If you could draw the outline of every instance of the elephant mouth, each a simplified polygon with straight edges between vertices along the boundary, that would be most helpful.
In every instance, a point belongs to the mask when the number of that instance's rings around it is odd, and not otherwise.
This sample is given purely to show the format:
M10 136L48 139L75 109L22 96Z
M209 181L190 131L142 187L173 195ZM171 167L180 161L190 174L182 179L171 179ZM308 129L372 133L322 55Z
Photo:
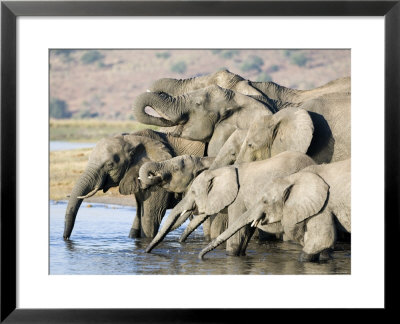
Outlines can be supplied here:
M156 111L153 107L149 106L147 106L144 108L144 112L148 115L153 117L167 120L171 120L171 119L163 114L160 113Z

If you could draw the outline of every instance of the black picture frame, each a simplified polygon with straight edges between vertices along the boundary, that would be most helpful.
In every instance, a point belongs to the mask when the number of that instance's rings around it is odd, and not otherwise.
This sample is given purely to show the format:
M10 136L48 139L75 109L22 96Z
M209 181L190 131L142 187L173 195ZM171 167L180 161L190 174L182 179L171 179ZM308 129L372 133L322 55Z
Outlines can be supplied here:
M16 197L16 134L16 40L17 35L16 20L18 16L384 16L385 22L385 184L385 310L396 308L396 299L390 297L398 283L397 267L390 267L391 259L399 254L395 242L399 232L399 154L400 64L400 0L393 1L125 1L121 2L103 1L2 1L1 6L1 243L1 323L85 323L94 322L109 323L114 322L118 323L133 322L137 323L158 322L168 323L233 322L245 312L252 312L251 317L264 316L265 310L222 309L210 310L181 309L177 310L163 309L24 309L16 308Z

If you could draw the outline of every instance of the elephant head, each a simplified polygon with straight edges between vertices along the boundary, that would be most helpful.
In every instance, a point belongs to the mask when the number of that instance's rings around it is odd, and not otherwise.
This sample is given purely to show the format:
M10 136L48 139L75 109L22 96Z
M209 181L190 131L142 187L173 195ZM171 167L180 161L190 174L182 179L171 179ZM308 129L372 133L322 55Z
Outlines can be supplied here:
M299 108L286 108L273 115L264 116L259 119L250 127L237 155L236 163L248 162L267 159L280 153L286 151L297 151L302 153L306 153L310 145L313 136L314 128L313 123L308 112Z
M109 188L119 186L120 193L125 195L134 194L141 190L138 178L139 167L145 162L153 160L168 159L172 157L171 153L168 148L158 141L142 136L137 136L134 134L122 134L100 140L91 153L86 169L75 184L69 199L65 217L64 239L69 239L74 226L76 216L83 199L93 196L100 190L106 192Z
M161 187L170 192L179 193L184 193L188 188L194 179L202 172L208 169L215 158L209 157L200 157L189 155L182 155L168 160L156 162L147 162L142 165L139 171L139 175L143 187L146 188L155 185L161 186Z
M163 78L156 81L149 87L149 91L154 92L162 92L167 93L173 96L177 96L185 94L185 93L197 90L213 85L217 85L223 88L234 90L243 94L257 96L262 94L259 90L255 88L246 80L240 76L231 72L226 69L223 69L214 73L202 76L186 79Z
M226 166L231 165L235 163L237 158L240 151L241 146L246 138L248 131L247 129L236 129L231 135L219 151L209 169L212 170Z
M212 85L183 95L174 97L165 93L148 92L140 95L136 98L133 107L133 113L137 121L145 124L156 125L165 127L176 126L172 135L177 136L191 140L201 141L205 143L209 142L218 124L227 119L236 113L245 109L251 109L254 117L256 113L272 114L265 104L251 97L238 93L234 91L222 88L216 85ZM250 122L250 115L245 121L243 116L237 123Z
M225 209L236 199L239 189L238 177L236 168L232 167L227 167L211 171L207 170L203 172L194 180L187 193L180 203L176 205L171 212L163 227L146 249L146 252L150 252L166 236L168 232L177 228L191 215L195 213L202 216L203 221L209 216L214 215Z
M271 224L280 223L285 234L291 239L301 243L303 239L304 232L304 228L297 225L301 224L309 218L316 215L325 207L328 197L329 186L321 177L314 173L302 171L282 178L274 179L270 185L264 190L261 198L254 203L253 207L249 209L224 232L199 253L200 259L207 253L228 239L243 227L249 224L253 227L257 226L262 229Z

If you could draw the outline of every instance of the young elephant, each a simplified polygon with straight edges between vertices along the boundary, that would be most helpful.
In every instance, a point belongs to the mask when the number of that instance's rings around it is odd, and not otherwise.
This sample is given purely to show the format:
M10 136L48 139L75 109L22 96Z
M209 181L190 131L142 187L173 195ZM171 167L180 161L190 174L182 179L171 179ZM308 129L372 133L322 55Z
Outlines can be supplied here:
M122 134L102 139L97 143L90 156L86 169L76 183L70 196L65 216L64 239L69 239L72 232L78 211L83 199L93 196L99 190L106 192L109 188L119 186L120 193L126 195L135 195L137 206L137 212L129 237L154 237L158 230L162 218L166 209L174 206L173 195L161 188L142 189L138 180L139 169L142 164L149 161L165 160L177 155L186 153L203 156L204 152L204 144L170 136L166 134L150 130L145 130L130 134Z
M209 216L222 212L227 208L229 223L230 225L247 210L253 206L262 189L269 185L274 178L285 176L296 172L315 163L312 159L303 153L286 151L267 160L220 168L212 171L208 170L200 174L193 182L184 198L174 207L162 228L147 248L145 252L150 252L163 239L176 223L182 224L192 212L198 215L192 220L196 223L186 228L185 235L189 234ZM227 254L234 255L244 255L248 242L255 230L247 226L227 241Z
M199 157L188 155L183 155L165 161L155 162L147 162L143 164L139 171L139 175L143 188L148 188L155 185L161 187L169 192L178 193L186 193L193 181L200 173L209 168L214 159L211 157ZM210 218L205 222L203 224L203 231L206 240L214 239L226 229L227 221L227 214L222 214ZM177 226L173 226L172 230L178 228L182 223L177 222Z
M322 252L325 258L327 252L333 248L336 240L337 230L344 230L351 233L351 160L347 160L328 164L310 166L298 172L285 177L276 178L264 189L262 197L245 213L238 218L235 223L231 224L227 230L200 252L199 257L201 258L207 253L228 239L242 228L250 224L267 231L273 228L284 233L292 240L303 246L303 251L300 257L300 261L316 261Z
M286 108L273 115L264 116L255 121L251 127L247 130L236 130L223 145L210 169L215 169L229 164L257 161L266 159L285 151L296 151L306 153L312 140L314 131L314 126L310 116L306 110L298 108Z

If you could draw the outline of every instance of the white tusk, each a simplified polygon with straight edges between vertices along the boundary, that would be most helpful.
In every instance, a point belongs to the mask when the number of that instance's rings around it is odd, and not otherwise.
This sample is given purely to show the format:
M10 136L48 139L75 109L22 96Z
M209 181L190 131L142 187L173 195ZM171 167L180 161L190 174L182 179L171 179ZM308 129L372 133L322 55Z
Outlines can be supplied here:
M184 216L182 215L188 211L186 210L182 211L182 212L180 216Z
M87 195L83 196L79 196L76 198L80 199L83 199L88 198L96 194L96 192L101 188L95 188L95 189L88 193Z
M252 225L251 223L251 227L257 227L259 222L259 220L253 220Z
M136 179L141 180L141 178L139 177Z
M147 89L146 92L151 92L151 90Z

